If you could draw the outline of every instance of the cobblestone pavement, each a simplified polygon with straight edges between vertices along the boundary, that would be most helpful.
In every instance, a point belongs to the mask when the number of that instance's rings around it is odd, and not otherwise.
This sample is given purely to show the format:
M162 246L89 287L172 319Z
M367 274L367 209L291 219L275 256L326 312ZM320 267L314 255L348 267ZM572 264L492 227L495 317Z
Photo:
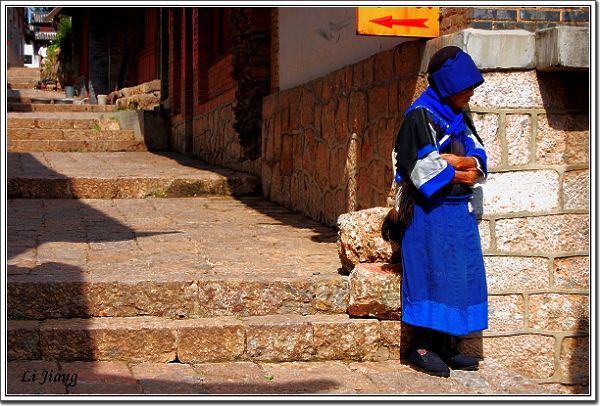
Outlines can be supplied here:
M371 395L385 400L394 395L409 396L422 400L428 396L443 396L451 401L461 397L472 400L482 400L488 396L529 395L548 396L543 388L520 376L500 368L491 361L483 361L478 372L452 371L450 378L432 377L417 371L400 361L342 363L337 361L314 362L258 363L247 362L212 364L145 363L139 364L128 364L120 362L83 362L59 363L44 361L22 361L9 363L8 378L8 392L12 394L45 395L160 395L171 394L220 398L227 395L245 395L251 397L279 395L299 396L300 401L307 395L340 395L349 396L358 401L367 401ZM55 382L57 376L61 382Z
M135 268L142 272L152 271L154 278L169 277L178 271L208 274L225 274L256 277L259 273L265 277L275 274L297 277L328 273L337 275L340 265L337 253L337 234L335 230L285 209L256 196L213 196L200 198L92 199L16 199L8 202L8 226L13 232L9 246L9 274L31 275L33 271L39 271L40 262L57 262L85 269L86 274L110 272L116 274ZM100 265L107 262L110 267Z

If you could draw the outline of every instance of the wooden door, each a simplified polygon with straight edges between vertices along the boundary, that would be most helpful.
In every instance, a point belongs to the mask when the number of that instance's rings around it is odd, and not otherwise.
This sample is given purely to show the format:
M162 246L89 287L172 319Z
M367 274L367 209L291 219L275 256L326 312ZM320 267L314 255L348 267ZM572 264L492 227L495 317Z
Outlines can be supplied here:
M135 31L132 36L134 41L132 48L134 51L132 54L133 61L132 65L133 83L135 85L157 79L157 61L156 57L157 43L157 31L158 25L157 23L158 9L154 8L141 8L135 17L136 21L134 23Z

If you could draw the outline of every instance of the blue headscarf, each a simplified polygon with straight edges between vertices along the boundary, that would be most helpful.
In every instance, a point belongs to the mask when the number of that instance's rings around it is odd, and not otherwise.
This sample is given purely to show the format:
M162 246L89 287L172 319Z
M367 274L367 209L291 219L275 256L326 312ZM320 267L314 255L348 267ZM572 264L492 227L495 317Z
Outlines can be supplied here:
M450 107L443 99L449 96L457 93L472 86L477 87L483 83L484 79L470 56L463 51L459 51L454 58L450 58L436 71L431 74L437 88L437 91L430 87L418 97L412 105L406 110L405 115L418 108L424 108L432 113L437 126L445 130L444 136L450 134L457 138L465 136L467 131L462 109L457 113L453 111ZM445 141L440 147L446 145Z
M459 51L453 58L449 58L439 69L430 74L435 83L442 98L446 98L472 86L476 88L483 83L484 79L470 56L463 51Z

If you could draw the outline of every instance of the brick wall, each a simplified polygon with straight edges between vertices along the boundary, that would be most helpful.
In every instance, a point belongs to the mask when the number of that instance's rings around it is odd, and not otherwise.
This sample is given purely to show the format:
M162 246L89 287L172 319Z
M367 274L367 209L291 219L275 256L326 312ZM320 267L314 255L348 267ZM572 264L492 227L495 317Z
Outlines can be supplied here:
M483 211L480 226L490 293L490 328L481 336L464 340L461 345L470 353L499 360L507 366L546 385L586 385L588 380L589 282L589 134L587 73L542 73L525 71L483 73L486 81L476 92L471 104L473 118L485 142L489 157L490 175L478 202ZM271 95L264 102L262 191L270 200L332 226L341 213L386 205L392 177L391 153L403 112L426 85L424 77L418 75L423 42L417 41L402 45L298 87Z
M169 9L168 14L169 60L169 98L171 106L171 119L172 123L178 123L181 110L181 82L180 78L182 53L181 42L181 31L179 27L181 26L181 13L176 9Z
M194 87L198 83L194 81L193 51L194 47L194 10L190 8L174 8L169 10L169 33L170 37L169 48L170 69L169 74L170 79L169 96L171 107L171 145L174 150L183 153L190 153L193 147L192 126L193 113Z
M208 9L203 9L193 8L193 39L192 37L193 44L192 56L193 66L194 94L193 98L194 110L194 116L197 112L198 106L206 102L209 98L208 81L208 61L210 58L210 38L207 34L208 27L200 25L201 20L206 26L206 21L210 20L210 13Z
M237 83L231 79L229 73L232 69L231 62L232 55L227 55L208 68L208 96L204 103L199 103L196 107L193 120L193 144L192 155L209 164L221 166L259 175L261 171L260 160L243 159L243 152L236 132L233 127L235 120L233 106Z
M237 83L231 77L232 61L231 54L226 54L216 61L212 54L213 36L212 22L213 8L193 8L188 10L188 17L178 9L169 9L170 84L170 95L172 111L171 122L172 145L174 150L184 153L188 153L210 164L228 167L260 175L259 160L247 161L240 159L242 155L237 135L233 128L234 119L232 107L234 102Z
M231 76L232 62L232 55L228 54L208 68L208 96L207 100L209 102L205 109L210 109L230 101L234 97L237 84Z
M193 13L193 9L189 8L182 8L181 31L181 46L182 50L181 61L181 68L180 72L182 84L182 114L185 119L189 119L193 113L193 89L194 85L193 64L193 48L194 40L193 36L194 30Z
M190 51L193 76L193 84L190 97L193 101L193 111L189 120L185 118L185 111L177 111L178 101L183 99L175 96L178 86L182 86L187 82L178 78L176 72L180 72L185 68L178 66L178 60L185 59L185 40L178 38L185 31L176 29L179 23L177 19L178 8L170 11L170 24L176 35L171 35L171 84L174 80L172 94L175 99L171 103L172 107L171 126L173 147L176 151L188 153L210 164L223 166L260 175L260 159L246 159L237 134L233 126L237 122L233 112L238 84L232 76L233 64L233 54L226 53L216 60L212 54L213 32L212 22L213 10L209 8L193 8L190 22L192 35L189 41L193 44ZM267 24L272 17L271 13L267 18Z
M555 27L559 25L584 26L589 26L589 8L585 7L459 7L441 7L440 35L445 35L469 28L475 28L489 30L521 29L532 31L539 29Z
M235 8L231 10L232 33L237 33L231 37L232 67L231 75L237 81L237 88L235 94L236 102L233 107L235 117L234 128L237 132L241 144L244 159L260 159L262 128L261 124L262 108L262 99L272 91L271 74L272 54L271 41L272 34L271 25L273 15L270 8L255 7L257 8Z

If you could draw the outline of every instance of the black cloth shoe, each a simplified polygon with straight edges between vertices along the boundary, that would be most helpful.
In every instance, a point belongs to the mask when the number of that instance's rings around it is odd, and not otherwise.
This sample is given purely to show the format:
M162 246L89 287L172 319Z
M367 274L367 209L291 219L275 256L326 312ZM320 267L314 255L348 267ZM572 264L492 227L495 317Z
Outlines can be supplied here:
M457 370L470 370L468 371L478 370L479 364L478 360L474 358L465 355L455 350L447 354L443 354L442 357L443 361L451 368Z
M420 345L410 356L410 361L412 365L420 369L433 376L446 377L450 377L450 370L437 354L429 350L428 346L424 345Z

